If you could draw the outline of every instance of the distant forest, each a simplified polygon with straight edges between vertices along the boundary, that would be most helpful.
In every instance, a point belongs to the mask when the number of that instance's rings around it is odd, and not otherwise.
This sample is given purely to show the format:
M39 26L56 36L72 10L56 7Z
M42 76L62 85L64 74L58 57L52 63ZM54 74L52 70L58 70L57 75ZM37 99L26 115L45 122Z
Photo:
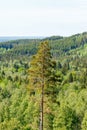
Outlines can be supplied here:
M26 39L22 39L12 40L4 42L0 42L0 130L42 130L40 125L41 121L41 98L43 94L43 130L87 130L87 33L85 32L80 34L76 34L69 37L55 36L44 38ZM43 87L43 93L42 92L42 85Z

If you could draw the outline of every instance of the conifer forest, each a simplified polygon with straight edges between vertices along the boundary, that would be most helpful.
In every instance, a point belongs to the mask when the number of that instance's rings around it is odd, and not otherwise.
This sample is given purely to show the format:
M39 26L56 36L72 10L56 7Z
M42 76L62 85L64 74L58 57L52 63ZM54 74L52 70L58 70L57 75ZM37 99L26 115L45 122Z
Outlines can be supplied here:
M43 38L25 39L12 40L4 42L0 42L0 130L87 130L87 32L66 37L60 36L55 36Z

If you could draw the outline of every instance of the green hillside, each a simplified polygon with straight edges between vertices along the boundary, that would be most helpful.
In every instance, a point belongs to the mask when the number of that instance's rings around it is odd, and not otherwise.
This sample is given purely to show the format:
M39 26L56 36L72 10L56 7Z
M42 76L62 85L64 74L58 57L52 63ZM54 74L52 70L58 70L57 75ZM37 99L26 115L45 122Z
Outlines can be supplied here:
M57 57L63 55L70 53L68 52L74 49L76 49L80 47L83 47L86 43L87 45L87 34L85 31L85 33L73 35L74 36L66 37L56 36L48 37L44 39L40 40L42 39L29 39L17 40L13 41L5 42L0 43L0 52L1 54L3 50L4 53L6 57L6 55L17 56L22 55L27 56L28 54L28 56L32 55L36 53L37 49L39 43L45 40L48 40L50 44L52 53L53 53L54 57ZM0 54L2 59L3 55Z
M40 125L40 108L41 88L36 88L36 86L39 86L40 79L42 75L39 76L41 67L45 66L44 71L43 69L45 79L44 104L44 122L43 124L44 130L87 130L87 33L85 32L81 34L76 34L72 36L68 37L56 36L49 37L42 39L31 39L17 40L5 42L0 42L0 130L38 130ZM46 50L42 54L43 50L42 45L43 43ZM46 40L49 45L49 47L44 44ZM35 81L31 79L35 76ZM34 83L30 87L30 83ZM42 56L44 58L43 62ZM39 80L36 78L39 77Z

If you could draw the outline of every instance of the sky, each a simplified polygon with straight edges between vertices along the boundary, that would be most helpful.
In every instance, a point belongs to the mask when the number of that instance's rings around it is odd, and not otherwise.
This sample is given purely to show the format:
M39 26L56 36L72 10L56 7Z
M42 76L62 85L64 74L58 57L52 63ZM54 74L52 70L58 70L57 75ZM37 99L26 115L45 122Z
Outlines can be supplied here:
M86 32L87 30L87 0L0 0L0 36L51 36L55 35L68 36L78 33Z

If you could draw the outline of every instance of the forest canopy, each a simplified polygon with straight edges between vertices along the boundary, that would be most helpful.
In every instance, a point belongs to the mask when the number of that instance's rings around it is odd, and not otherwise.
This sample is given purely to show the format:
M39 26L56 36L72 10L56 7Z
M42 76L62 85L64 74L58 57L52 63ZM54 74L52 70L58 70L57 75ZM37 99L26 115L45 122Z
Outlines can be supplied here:
M49 37L42 39L35 39L17 40L5 42L0 42L0 130L38 130L40 126L40 98L41 100L40 92L39 83L37 78L41 79L41 71L44 64L44 72L45 84L44 95L44 103L43 130L87 130L87 33L85 32L81 34L76 34L72 36L68 37L55 36ZM44 54L43 52L43 48L42 43L44 43ZM44 62L41 61L44 59Z

